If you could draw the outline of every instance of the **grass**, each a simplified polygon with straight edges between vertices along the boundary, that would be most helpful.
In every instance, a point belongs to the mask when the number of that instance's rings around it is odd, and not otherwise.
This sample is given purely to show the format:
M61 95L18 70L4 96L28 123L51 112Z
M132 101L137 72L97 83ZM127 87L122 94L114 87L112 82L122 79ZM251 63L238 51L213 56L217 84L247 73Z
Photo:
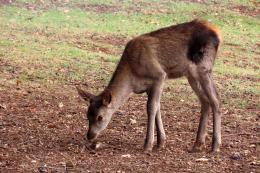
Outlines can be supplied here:
M38 83L44 86L61 85L71 82L81 83L98 81L105 85L109 79L124 48L124 44L113 44L108 41L96 40L91 37L94 36L112 38L116 40L121 37L127 40L140 34L166 26L187 21L196 18L203 18L211 21L221 28L225 41L222 46L214 69L218 87L221 91L225 104L234 106L243 109L256 102L253 98L239 99L250 93L259 98L260 65L259 60L259 50L260 22L258 16L252 16L233 9L232 7L242 5L250 9L255 8L253 1L236 0L228 1L210 1L206 4L196 3L189 3L181 1L150 1L146 0L124 1L120 5L118 0L103 1L99 0L83 1L58 1L54 3L50 1L41 1L27 0L18 0L12 4L0 6L0 63L4 64L0 70L0 82L4 81L6 85L13 85L17 79L28 85ZM92 5L90 9L82 8L81 4ZM181 85L181 90L187 90L187 85ZM238 96L228 102L232 95ZM99 5L104 9L98 12ZM173 84L170 81L167 85Z

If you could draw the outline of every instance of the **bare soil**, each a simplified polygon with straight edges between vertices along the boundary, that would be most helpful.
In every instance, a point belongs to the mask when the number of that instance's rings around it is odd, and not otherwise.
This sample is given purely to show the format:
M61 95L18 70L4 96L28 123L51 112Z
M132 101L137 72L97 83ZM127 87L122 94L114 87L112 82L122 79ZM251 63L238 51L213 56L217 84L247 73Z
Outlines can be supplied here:
M260 10L258 6L258 8L250 7L252 8L246 7L248 6L238 5L240 6L236 6L232 7L233 10L245 15L251 16L255 16L255 17L260 15ZM257 5L259 6L259 4Z
M203 3L203 4L207 2L206 0L181 0L185 2L199 3Z
M162 105L163 119L168 139L166 148L161 151L154 151L149 154L144 154L142 150L146 129L145 96L133 96L120 110L115 113L114 118L105 132L99 137L102 147L97 150L93 150L88 147L89 143L85 139L85 135L87 128L87 123L85 117L85 103L78 97L74 87L69 86L48 90L43 88L22 86L13 88L5 87L0 93L0 172L105 172L256 172L259 167L259 127L256 126L256 122L259 121L259 115L251 119L240 120L238 115L242 115L246 112L242 112L231 110L225 110L223 117L223 144L221 152L217 154L208 153L210 146L210 138L208 141L208 147L205 152L199 153L190 153L189 150L194 140L199 118L199 106L196 102L191 104L168 98L163 98ZM168 88L166 94L174 91ZM248 111L258 112L254 109L248 109Z
M223 144L220 153L209 153L212 133L212 122L210 125L206 151L199 153L190 153L189 151L194 141L198 124L200 107L198 102L187 101L181 101L173 97L163 97L161 102L162 108L163 120L167 136L167 144L164 150L159 151L155 150L148 154L143 153L142 147L146 132L146 117L145 107L146 97L142 95L132 97L116 112L112 121L99 139L102 145L100 149L94 151L88 147L89 143L85 138L88 125L85 116L86 104L78 97L74 86L68 85L61 85L55 88L46 88L39 86L22 84L18 80L15 85L0 84L0 173L12 172L16 173L23 172L50 172L54 173L73 172L159 172L228 172L257 172L260 167L259 148L260 144L259 125L260 114L256 104L243 110L222 106L222 130ZM116 46L121 45L126 42L126 38L122 37L91 35L86 35L86 39L91 39ZM112 12L116 9L109 6L85 6L86 9L101 13ZM176 88L167 87L164 92L164 96L179 92ZM6 78L12 78L19 69L13 67L7 69L13 69L6 74ZM5 68L11 66L7 63L0 61L0 71ZM102 82L96 81L88 86L103 86ZM111 54L119 54L102 48L100 51ZM185 0L191 2L205 3L205 1L193 0ZM84 43L76 42L72 44L82 47ZM248 93L243 93L234 97L243 97ZM10 1L0 0L0 5Z
M16 1L14 0L0 0L0 5L1 5L5 4L4 5L10 4Z
M97 4L78 4L78 7L81 9L88 11L96 12L101 13L114 13L119 11L120 10L118 6L107 5L103 4L99 5Z

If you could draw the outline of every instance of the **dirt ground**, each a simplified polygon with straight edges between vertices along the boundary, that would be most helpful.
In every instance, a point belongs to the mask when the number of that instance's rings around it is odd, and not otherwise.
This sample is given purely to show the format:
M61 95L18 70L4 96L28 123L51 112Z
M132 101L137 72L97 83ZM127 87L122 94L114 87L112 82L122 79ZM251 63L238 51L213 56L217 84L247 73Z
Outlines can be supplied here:
M167 137L167 143L165 149L145 154L142 149L146 132L146 122L147 118L145 108L146 96L142 95L132 97L115 113L112 121L99 139L102 145L100 149L94 150L89 148L85 136L88 126L85 116L86 104L78 96L73 85L64 85L51 89L42 87L19 84L8 85L0 84L0 173L41 172L61 173L66 172L76 173L81 172L115 172L119 173L128 172L194 172L198 173L205 172L244 172L249 173L260 172L260 147L259 126L257 126L260 116L259 112L253 107L245 110L222 107L222 144L221 152L216 154L209 153L211 141L212 129L211 122L209 128L209 137L207 141L207 151L199 153L190 153L189 151L194 141L198 125L200 106L198 102L183 102L170 97L163 97L161 102L163 119ZM107 6L78 6L82 8L104 12L109 11ZM164 93L177 93L173 88L168 88ZM241 12L252 12L242 7L236 9ZM7 4L13 1L0 0L0 3ZM251 114L256 116L242 118L245 114ZM115 45L125 41L122 37ZM103 40L109 39L96 37ZM195 1L201 3L206 1Z
M223 145L220 154L212 154L207 152L197 153L190 153L188 152L194 140L199 118L199 105L196 103L190 105L183 102L179 102L163 98L162 105L163 119L168 139L166 148L161 151L154 151L149 154L143 153L142 146L144 141L146 125L145 104L146 98L143 96L134 96L115 114L113 119L108 128L98 139L103 145L100 149L95 151L88 148L88 143L84 137L87 129L87 125L85 117L85 103L78 96L73 86L65 86L62 88L57 88L50 91L43 88L35 87L23 87L23 89L11 88L4 88L0 93L0 130L1 134L0 139L0 172L120 172L256 172L259 167L259 129L257 129L256 122L260 120L258 115L254 121L238 120L236 116L246 112L233 112L226 110L223 116ZM208 141L208 148L210 145L210 138ZM166 92L175 92L168 89Z

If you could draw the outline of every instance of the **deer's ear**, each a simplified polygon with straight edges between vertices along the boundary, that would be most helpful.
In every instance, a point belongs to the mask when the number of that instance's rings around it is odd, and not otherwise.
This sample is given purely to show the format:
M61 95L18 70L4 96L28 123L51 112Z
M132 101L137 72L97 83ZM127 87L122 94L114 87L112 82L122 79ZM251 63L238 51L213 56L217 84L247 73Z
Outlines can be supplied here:
M111 104L112 99L112 95L110 91L108 91L110 90L106 91L103 93L102 100L103 105L108 106L109 106L110 102Z
M78 92L78 93L81 97L82 98L86 101L90 101L90 99L94 97L94 95L90 93L83 90L76 86L76 88Z

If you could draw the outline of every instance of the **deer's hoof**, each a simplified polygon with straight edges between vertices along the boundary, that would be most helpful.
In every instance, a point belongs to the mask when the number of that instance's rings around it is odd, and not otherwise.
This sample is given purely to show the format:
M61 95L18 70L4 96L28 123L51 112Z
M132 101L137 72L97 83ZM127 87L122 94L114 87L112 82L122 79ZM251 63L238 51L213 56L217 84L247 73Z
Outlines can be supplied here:
M160 150L165 148L165 143L166 143L164 139L163 141L159 141L157 144L157 150Z
M205 144L201 143L195 143L191 150L189 151L193 153L200 152L204 151L206 147Z
M220 151L220 145L214 145L211 150L211 153L219 153Z
M218 149L212 149L211 152L212 154L216 154L220 152L220 151L219 147Z
M153 148L153 144L147 143L144 145L144 153L150 153L151 152Z
M152 152L152 149L154 148L150 147L148 148L144 148L144 153L148 153Z
M216 153L220 152L221 141L219 140L215 140L213 139L212 147L211 151L212 153Z

